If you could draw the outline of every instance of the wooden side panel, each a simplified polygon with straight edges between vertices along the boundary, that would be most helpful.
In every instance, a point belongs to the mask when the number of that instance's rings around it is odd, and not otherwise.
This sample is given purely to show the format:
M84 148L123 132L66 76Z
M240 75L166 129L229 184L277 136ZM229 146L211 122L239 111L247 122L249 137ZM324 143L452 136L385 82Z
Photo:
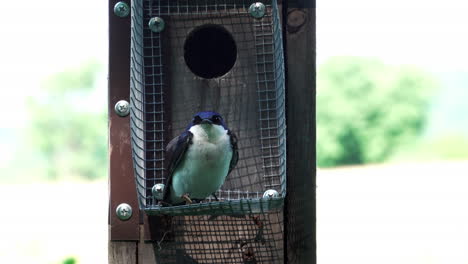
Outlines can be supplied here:
M287 198L285 212L285 221L286 239L285 243L287 263L316 263L316 203L315 199L316 181L316 155L315 148L316 144L315 119L315 35L315 8L302 9L288 8L283 13L286 17L286 44L287 88L287 137L288 141L287 160L288 175L287 186Z
M110 195L109 210L110 240L133 240L137 241L139 238L139 212L136 192L131 153L130 136L130 127L129 116L123 117L118 116L114 110L115 104L120 100L125 100L129 101L129 88L130 78L129 74L130 66L130 17L121 18L115 15L113 10L116 0L109 0L109 82L108 93L109 143L109 173L110 177L109 182ZM133 209L133 217L127 221L122 221L116 217L115 210L120 203L128 203Z

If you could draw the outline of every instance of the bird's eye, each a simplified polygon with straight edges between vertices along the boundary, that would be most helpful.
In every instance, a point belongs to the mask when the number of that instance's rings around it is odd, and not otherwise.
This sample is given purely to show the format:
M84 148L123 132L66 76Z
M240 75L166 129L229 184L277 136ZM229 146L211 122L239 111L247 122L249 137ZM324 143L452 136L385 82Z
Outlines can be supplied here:
M198 124L201 123L202 119L201 120L200 116L196 115L198 116L196 116L193 118L193 122L194 124Z
M213 116L212 119L213 123L218 124L220 124L221 120L221 117L219 116Z

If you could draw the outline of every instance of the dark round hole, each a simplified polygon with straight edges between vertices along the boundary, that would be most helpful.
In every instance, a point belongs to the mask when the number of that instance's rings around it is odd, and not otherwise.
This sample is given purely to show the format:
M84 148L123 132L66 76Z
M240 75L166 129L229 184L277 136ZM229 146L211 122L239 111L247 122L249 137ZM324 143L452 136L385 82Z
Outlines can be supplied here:
M237 49L236 44L231 34L223 27L216 25L204 25L193 30L186 39L184 46L184 58L187 65L192 72L198 76L208 79L219 77L227 73L234 65L237 55Z

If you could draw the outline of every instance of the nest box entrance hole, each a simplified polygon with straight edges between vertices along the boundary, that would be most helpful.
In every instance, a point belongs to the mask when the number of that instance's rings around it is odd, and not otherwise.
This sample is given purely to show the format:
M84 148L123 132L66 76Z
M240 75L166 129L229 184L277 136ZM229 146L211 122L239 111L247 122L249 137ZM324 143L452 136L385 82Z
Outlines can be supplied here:
M212 24L207 24L195 28L187 37L184 44L184 59L189 69L196 75L206 79L210 79L220 77L229 72L235 64L237 57L237 47L235 41L230 32L228 32L223 26Z

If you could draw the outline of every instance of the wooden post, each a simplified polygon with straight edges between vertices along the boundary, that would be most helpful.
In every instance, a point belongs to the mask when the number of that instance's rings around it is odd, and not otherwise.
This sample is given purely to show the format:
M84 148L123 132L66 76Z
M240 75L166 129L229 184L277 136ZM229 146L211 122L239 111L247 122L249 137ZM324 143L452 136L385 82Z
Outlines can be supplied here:
M316 177L316 169L315 98L316 87L315 80L315 0L289 0L283 2L283 30L285 46L286 72L287 110L287 197L285 205L285 259L287 263L303 263L312 264L316 263L316 209L315 205Z

